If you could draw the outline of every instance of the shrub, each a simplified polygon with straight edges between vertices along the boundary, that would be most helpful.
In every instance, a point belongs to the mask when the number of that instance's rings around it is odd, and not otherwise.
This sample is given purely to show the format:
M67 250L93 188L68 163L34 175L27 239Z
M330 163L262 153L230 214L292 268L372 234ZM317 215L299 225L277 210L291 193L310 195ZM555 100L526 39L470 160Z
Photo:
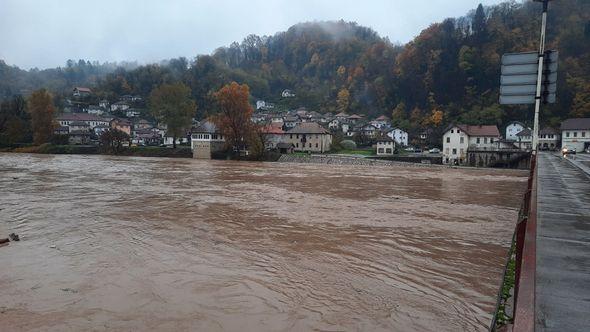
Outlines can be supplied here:
M340 142L341 147L346 150L352 150L357 148L357 146L355 142L351 140L342 140L344 141Z

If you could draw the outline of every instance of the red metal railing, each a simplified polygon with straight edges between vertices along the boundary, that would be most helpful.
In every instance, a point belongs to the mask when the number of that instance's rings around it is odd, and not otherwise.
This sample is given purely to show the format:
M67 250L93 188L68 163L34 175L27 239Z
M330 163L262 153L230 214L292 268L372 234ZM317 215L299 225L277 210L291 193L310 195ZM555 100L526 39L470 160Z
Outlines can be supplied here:
M534 331L535 293L536 249L536 227L537 205L537 170L536 155L531 155L531 166L527 184L527 189L524 195L519 213L518 222L515 228L513 239L515 247L515 280L513 297L514 301L512 316L513 320L512 331ZM501 285L498 297L497 309L489 331L496 331L497 315L502 296L503 287ZM508 261L504 273L504 279L507 275ZM510 258L512 250L509 255L508 260L512 259Z
M535 330L535 289L536 267L536 243L537 221L537 182L538 172L536 158L534 154L531 158L531 169L528 181L527 191L524 198L523 213L524 218L518 223L516 231L516 269L514 297L514 322L513 331L526 332Z

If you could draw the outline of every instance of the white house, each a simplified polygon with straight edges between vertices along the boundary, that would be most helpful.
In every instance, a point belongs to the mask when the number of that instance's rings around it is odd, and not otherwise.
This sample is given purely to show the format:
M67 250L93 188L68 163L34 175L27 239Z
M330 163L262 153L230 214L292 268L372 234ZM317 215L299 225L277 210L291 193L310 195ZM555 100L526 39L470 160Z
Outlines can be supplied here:
M296 96L294 92L292 90L286 89L282 91L281 96L284 98L289 98L294 97Z
M561 127L561 146L564 148L574 149L579 152L590 148L590 118L571 118L573 119L568 119L562 122Z
M130 108L130 106L128 103L123 101L120 101L115 103L110 106L111 111L124 111Z
M88 96L93 93L92 92L91 89L84 87L76 87L73 89L73 93L72 93L74 97L83 97Z
M559 147L560 140L560 136L558 132L552 128L547 127L539 130L539 147L544 150L553 150Z
M328 123L328 128L331 130L337 130L340 126L340 121L336 118L332 120Z
M515 144L517 145L519 149L524 150L530 150L532 147L532 132L530 129L526 128L517 133L516 136L516 140Z
M408 144L408 133L403 130L399 128L392 128L386 132L387 136L394 140L396 143L402 146L407 146Z
M270 103L267 102L262 100L258 100L256 103L256 109L259 110L271 110L275 108L274 104Z
M133 117L138 117L142 114L141 113L138 109L131 109L131 108L126 110L126 115L128 118Z
M198 127L192 130L191 135L191 148L193 151L193 158L200 159L211 159L212 153L222 151L225 145L225 139L215 124L210 121L203 121Z
M376 145L376 154L379 156L390 156L394 154L395 148L395 141L389 137L385 136L377 140Z
M102 125L108 126L110 124L111 118L106 118L91 114L83 113L67 113L56 116L56 120L60 126L67 126L69 127L72 122L77 122L79 121L84 122L92 129L97 126Z
M523 123L516 121L512 121L507 125L506 130L506 134L505 138L508 140L517 141L518 139L516 135L523 130L527 128Z
M383 115L379 117L372 121L370 122L373 124L378 128L380 129L384 127L389 125L391 121L387 116Z
M493 125L478 125L475 126L458 124L449 126L443 136L443 163L448 164L465 164L467 161L467 153L468 149L477 151L486 150L492 150L496 149L496 143L501 137L497 126Z
M108 100L104 99L99 101L99 106L105 109L109 108L109 104Z
M89 105L86 109L86 113L91 114L97 115L99 116L104 114L105 112L105 111L102 107L94 105Z

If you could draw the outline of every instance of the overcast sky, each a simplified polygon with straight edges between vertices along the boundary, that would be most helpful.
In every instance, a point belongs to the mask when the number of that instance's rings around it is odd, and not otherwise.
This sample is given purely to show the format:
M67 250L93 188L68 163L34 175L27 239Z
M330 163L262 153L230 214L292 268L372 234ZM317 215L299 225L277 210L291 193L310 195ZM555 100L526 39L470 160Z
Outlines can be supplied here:
M440 21L445 18L462 16L481 3L488 5L502 2L498 0L293 0L108 0L89 1L72 0L0 0L0 58L8 64L28 69L34 67L42 68L63 66L68 58L104 61L137 61L141 63L148 63L181 56L192 58L198 54L210 54L216 47L229 45L232 41L240 41L249 34L270 35L287 29L294 24L306 21L338 20L353 21L372 28L382 36L387 36L391 41L404 43L410 40L431 23Z

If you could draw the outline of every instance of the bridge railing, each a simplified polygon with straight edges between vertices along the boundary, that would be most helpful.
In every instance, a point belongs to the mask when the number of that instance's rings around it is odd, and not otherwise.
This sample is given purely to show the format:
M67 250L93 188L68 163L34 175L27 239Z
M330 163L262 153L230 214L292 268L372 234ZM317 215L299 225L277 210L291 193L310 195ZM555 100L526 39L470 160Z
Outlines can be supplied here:
M512 316L513 320L512 331L525 332L534 331L535 309L535 285L536 263L536 234L537 212L537 168L536 155L531 155L531 166L527 183L527 189L523 196L517 224L515 228L513 239L514 243L515 265L514 291L513 294L513 309ZM496 331L497 324L496 319L502 297L503 288L501 285L498 297L498 302L496 308L496 313L492 321L490 331ZM504 280L507 277L508 263L504 273ZM507 260L511 260L512 250Z

